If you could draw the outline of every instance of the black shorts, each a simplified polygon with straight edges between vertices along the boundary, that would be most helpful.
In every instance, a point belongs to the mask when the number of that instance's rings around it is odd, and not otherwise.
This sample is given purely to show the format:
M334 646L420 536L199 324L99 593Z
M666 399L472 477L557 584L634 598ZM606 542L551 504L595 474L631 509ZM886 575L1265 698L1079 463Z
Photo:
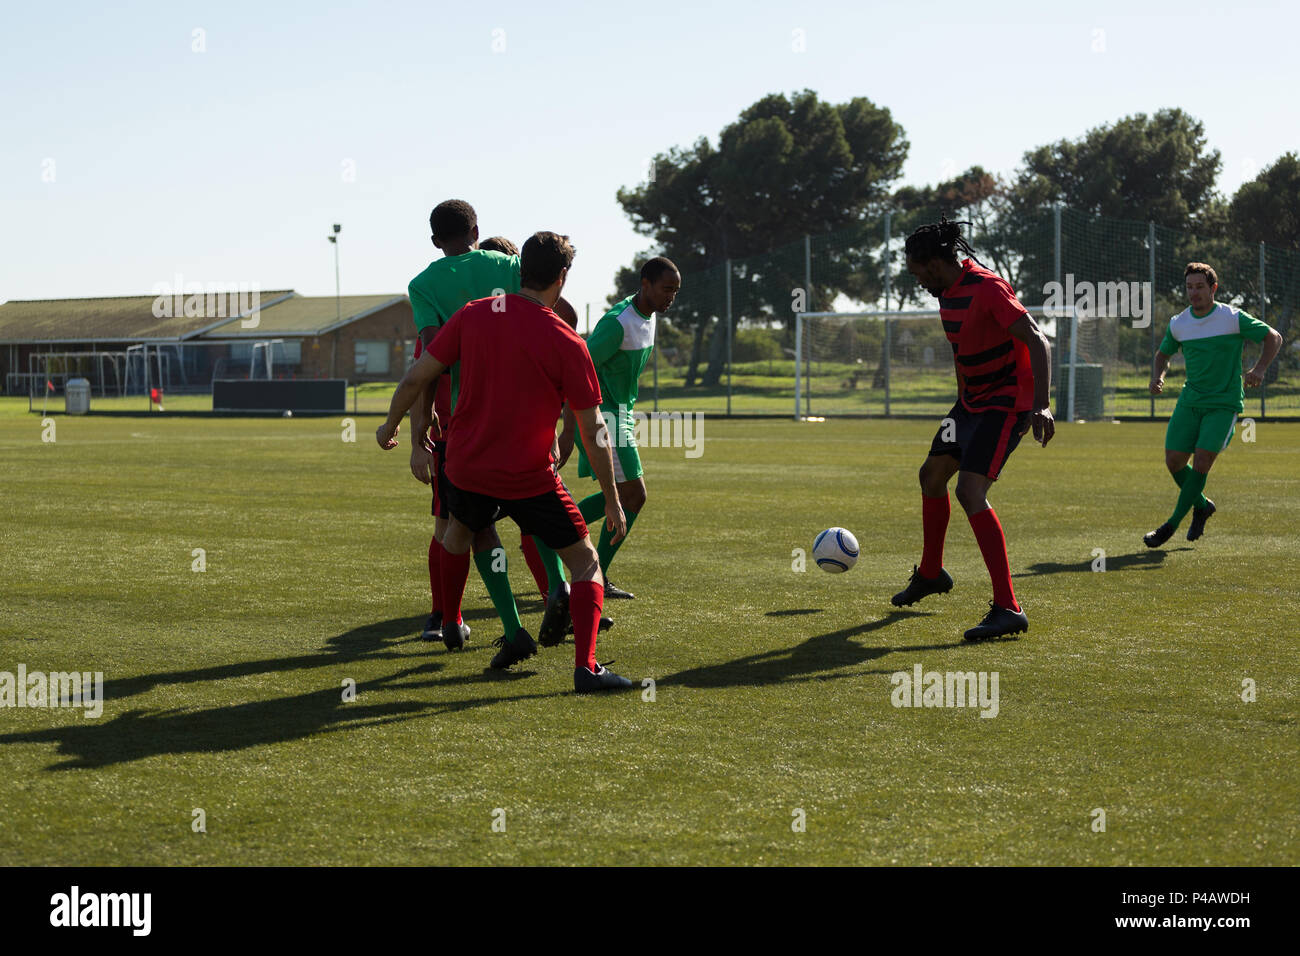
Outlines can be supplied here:
M586 538L588 530L582 515L559 478L555 475L555 489L540 495L519 499L505 499L457 488L445 477L443 481L446 503L452 515L473 532L478 532L503 517L509 517L518 525L522 533L538 537L551 550L558 551Z
M971 413L959 400L950 411L933 439L929 455L948 455L959 460L961 471L971 471L996 481L1004 464L1030 425L1031 413L997 409Z
M446 442L442 441L432 442L435 467L432 485L432 498L431 513L436 518L445 518L449 517L446 501L445 476Z

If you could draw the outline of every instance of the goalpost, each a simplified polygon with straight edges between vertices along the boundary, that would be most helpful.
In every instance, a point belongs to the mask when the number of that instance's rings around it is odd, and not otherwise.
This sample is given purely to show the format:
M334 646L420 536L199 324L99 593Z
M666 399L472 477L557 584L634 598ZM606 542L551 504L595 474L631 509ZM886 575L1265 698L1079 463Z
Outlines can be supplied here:
M63 395L69 380L82 377L90 383L91 394L106 397L144 396L147 408L152 409L151 391L155 388L165 394L210 394L215 379L228 377L271 380L275 376L276 358L285 347L285 340L277 338L253 341L233 339L132 344L122 351L91 350L34 352L28 355L28 372L8 372L5 390L12 392L15 386L25 383L31 412L44 407L52 395ZM224 355L233 345L248 355Z
M794 419L798 420L840 414L928 415L946 412L954 398L952 353L937 310L877 310L854 312L809 312L796 314ZM1113 413L1118 367L1118 319L1077 312L1071 305L1054 308L1026 307L1048 338L1052 348L1052 388L1056 418L1069 421L1109 419Z

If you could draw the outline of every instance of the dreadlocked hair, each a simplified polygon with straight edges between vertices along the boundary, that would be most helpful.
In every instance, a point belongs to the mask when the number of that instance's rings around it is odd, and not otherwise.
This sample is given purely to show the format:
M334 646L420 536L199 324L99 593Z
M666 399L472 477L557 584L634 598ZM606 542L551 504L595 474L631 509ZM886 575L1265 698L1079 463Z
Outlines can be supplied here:
M942 215L939 222L921 226L911 233L905 241L905 254L916 261L927 261L938 258L954 263L958 263L958 252L980 263L965 237L962 236L960 227L973 225L968 221L951 221Z

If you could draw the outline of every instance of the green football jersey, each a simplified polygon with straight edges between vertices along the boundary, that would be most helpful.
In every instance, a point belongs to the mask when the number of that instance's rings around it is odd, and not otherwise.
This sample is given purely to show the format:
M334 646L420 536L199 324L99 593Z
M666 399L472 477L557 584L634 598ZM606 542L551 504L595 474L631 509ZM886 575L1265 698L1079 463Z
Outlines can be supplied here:
M602 409L616 415L620 426L631 428L632 422L631 414L638 396L639 378L648 361L654 345L655 315L645 316L634 305L634 294L618 303L605 314L588 337L586 344L598 377L602 399Z
M409 283L408 292L417 331L430 327L439 328L457 311L471 301L503 293L517 293L520 288L520 261L518 256L508 256L498 252L475 249L458 256L447 256L434 261ZM453 411L458 397L459 367L458 363L451 368L451 407Z
M1241 310L1216 302L1214 306L1205 316L1196 316L1190 307L1171 320L1159 348L1165 355L1172 356L1181 348L1186 362L1186 380L1179 397L1179 404L1197 408L1244 410L1242 362L1245 341L1262 342L1271 330L1269 326Z

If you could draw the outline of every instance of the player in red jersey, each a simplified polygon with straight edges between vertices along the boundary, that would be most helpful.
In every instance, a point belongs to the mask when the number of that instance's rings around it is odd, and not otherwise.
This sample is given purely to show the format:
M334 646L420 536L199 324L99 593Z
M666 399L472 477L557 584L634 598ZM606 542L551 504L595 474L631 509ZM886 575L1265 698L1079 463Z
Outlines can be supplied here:
M443 254L410 282L408 292L417 329L425 350L449 316L471 300L518 290L519 264L517 253L502 253L479 247L477 217L474 207L462 200L447 200L436 205L430 217L431 240ZM446 446L442 433L457 403L459 365L428 387L411 411L413 428L423 440L412 442L411 471L417 479L433 486L435 529L427 552L432 601L431 615L422 635L427 640L441 640L450 651L463 648L471 630L462 620L460 604L469 570L470 556L448 554L440 543L448 520L441 486L446 465ZM506 637L513 634L522 626L509 580L505 553L493 527L476 534L472 559L500 617ZM556 588L564 587L562 565L557 555L547 549L538 557ZM572 313L572 307L561 298L555 308Z
M449 554L466 554L475 535L503 514L558 553L573 577L569 607L575 630L575 691L582 692L630 688L632 683L596 663L595 645L604 592L598 557L581 515L556 473L551 454L562 403L567 400L578 418L579 430L607 495L606 522L620 536L626 533L626 520L617 496L608 436L599 412L600 392L596 374L581 338L553 312L574 254L566 237L539 231L524 244L518 293L475 300L454 313L421 358L406 374L394 394L386 420L375 433L381 448L392 449L403 415L444 369L460 361L459 401L447 429L448 454L445 475L450 521L442 544ZM537 652L536 643L523 627L502 638L491 666L503 670Z
M955 581L943 567L943 548L950 512L947 484L957 474L956 495L966 513L992 580L994 599L980 624L964 632L967 641L983 640L1028 630L1028 619L1014 596L1004 532L986 494L1023 434L1032 426L1034 439L1046 446L1055 432L1050 406L1050 348L1046 338L1005 280L978 264L957 223L943 219L938 223L920 227L906 239L907 267L920 285L939 299L942 324L953 350L959 397L936 435L920 474L924 543L923 555L906 588L891 599L895 606L911 605L926 595L950 591ZM958 251L969 257L958 261Z

